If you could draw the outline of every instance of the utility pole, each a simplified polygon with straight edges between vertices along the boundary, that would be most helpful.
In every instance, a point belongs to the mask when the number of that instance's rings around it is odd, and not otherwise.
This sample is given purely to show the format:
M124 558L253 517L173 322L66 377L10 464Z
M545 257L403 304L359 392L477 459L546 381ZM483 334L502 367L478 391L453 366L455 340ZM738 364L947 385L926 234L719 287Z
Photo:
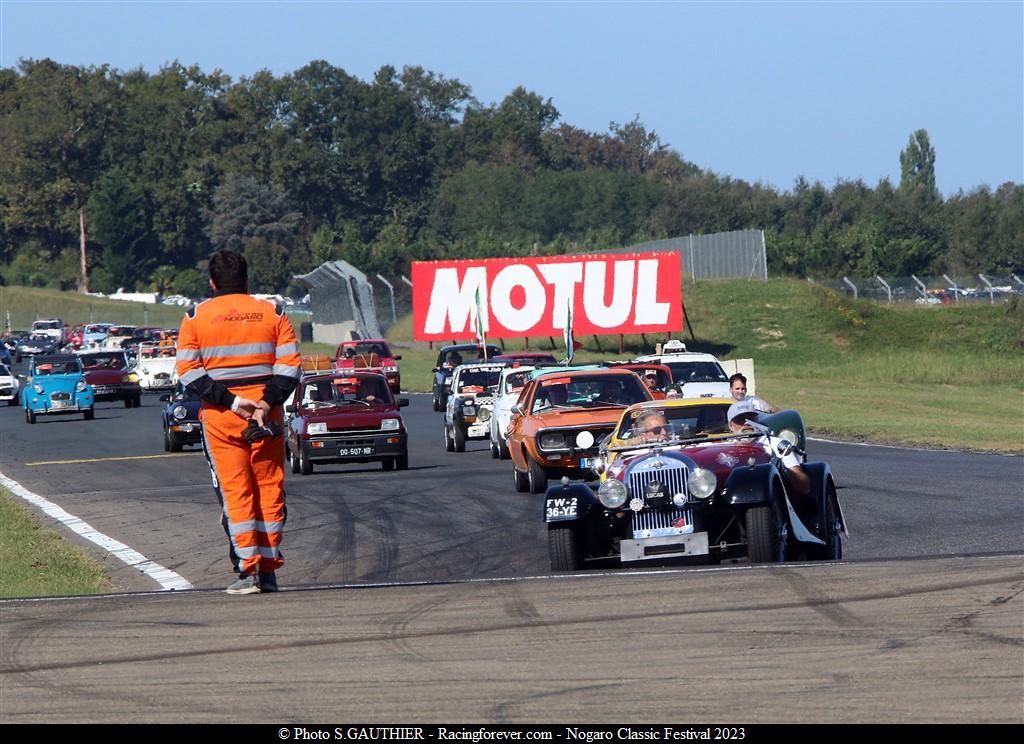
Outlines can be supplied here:
M80 253L81 257L79 289L80 293L88 293L88 277L85 227L84 210L80 208L79 212L80 220Z

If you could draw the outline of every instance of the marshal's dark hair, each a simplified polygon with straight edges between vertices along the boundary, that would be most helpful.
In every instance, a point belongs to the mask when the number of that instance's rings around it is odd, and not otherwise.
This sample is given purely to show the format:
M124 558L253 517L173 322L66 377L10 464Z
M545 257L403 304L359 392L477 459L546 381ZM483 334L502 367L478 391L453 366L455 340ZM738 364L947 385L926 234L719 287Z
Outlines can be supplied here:
M246 291L248 286L247 263L243 255L237 252L229 250L220 250L211 257L208 268L209 274L218 291Z
M740 380L745 387L747 384L747 379L742 373L736 373L729 377L729 381L730 387L736 380Z

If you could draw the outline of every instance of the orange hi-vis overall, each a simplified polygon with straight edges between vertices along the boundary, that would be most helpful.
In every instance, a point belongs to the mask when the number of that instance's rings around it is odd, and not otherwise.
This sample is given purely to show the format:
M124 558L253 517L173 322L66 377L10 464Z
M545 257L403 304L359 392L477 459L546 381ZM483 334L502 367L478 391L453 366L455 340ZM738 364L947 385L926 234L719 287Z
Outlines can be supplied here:
M177 370L180 382L187 386L206 378L227 388L234 395L259 402L264 396L265 385L276 377L300 378L300 356L294 331L286 316L272 302L233 292L202 302L186 315L181 327L177 347ZM285 518L283 437L263 438L250 443L244 435L249 422L226 406L202 400L204 447L222 504L226 530L230 538L237 570L244 574L275 571L284 564L279 550ZM277 401L266 420L282 424L282 407Z

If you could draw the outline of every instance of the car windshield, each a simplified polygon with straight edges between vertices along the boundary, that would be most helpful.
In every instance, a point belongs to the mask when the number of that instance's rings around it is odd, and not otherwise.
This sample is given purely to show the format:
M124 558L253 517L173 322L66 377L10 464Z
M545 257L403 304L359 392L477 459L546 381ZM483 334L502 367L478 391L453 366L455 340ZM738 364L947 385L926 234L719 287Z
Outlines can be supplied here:
M24 343L50 343L51 337L46 335L34 334L22 342Z
M343 355L348 356L362 355L365 356L376 355L382 358L391 358L391 353L387 344L383 342L359 342L351 345L346 345L343 349Z
M664 362L672 371L674 383L688 383L697 382L701 383L716 382L728 382L728 377L718 363L710 361L690 362Z
M709 403L700 405L667 407L663 409L657 408L645 408L632 411L622 420L616 433L616 437L623 440L628 440L644 434L653 433L656 438L667 439L674 437L685 439L707 434L728 432L727 417L728 403ZM643 414L646 410L662 414L669 424L669 430L651 432Z
M503 394L519 394L529 381L531 370L526 371L510 373L506 376Z
M34 331L53 330L62 328L62 324L57 321L37 321L33 323L32 330Z
M71 361L67 362L44 362L37 365L34 370L33 376L43 376L65 374L75 374L81 372L81 367L77 361Z
M618 375L582 376L569 376L553 375L540 378L531 411L536 412L552 409L569 408L623 407L650 399L650 395L637 377L631 373Z
M462 393L480 393L485 391L489 388L493 388L498 385L501 371L500 367L492 369L481 369L477 370L471 369L463 370L459 375L457 382L457 392Z
M119 352L94 352L96 353L83 354L79 356L85 370L102 369L120 370L128 367L126 358L124 354Z
M348 377L340 376L332 379L316 381L305 386L302 395L302 406L310 408L326 406L388 404L392 402L386 380L382 377L373 376L359 377Z

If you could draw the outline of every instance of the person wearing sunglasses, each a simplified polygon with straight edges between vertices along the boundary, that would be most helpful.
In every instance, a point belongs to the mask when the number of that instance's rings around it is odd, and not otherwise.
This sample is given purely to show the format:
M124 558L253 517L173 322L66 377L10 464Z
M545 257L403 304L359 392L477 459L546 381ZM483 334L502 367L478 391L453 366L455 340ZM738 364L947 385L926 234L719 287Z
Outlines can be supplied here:
M630 439L630 444L639 443L654 443L668 441L672 435L672 428L661 410L644 410L637 419L633 427L633 434Z

